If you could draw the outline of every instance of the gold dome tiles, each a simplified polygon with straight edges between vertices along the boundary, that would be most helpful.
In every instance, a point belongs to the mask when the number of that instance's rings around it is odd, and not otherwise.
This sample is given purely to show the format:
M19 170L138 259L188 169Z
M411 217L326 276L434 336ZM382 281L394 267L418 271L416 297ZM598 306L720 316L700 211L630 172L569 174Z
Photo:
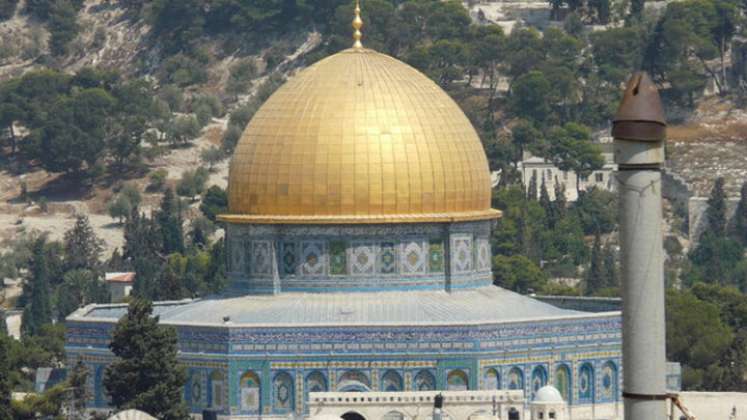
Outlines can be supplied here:
M477 134L457 105L430 80L413 68L388 56L364 49L350 49L323 60L288 81L261 107L244 132L232 160L229 178L229 215L222 216L222 220L240 223L390 223L493 219L500 214L490 208L490 178L486 158Z

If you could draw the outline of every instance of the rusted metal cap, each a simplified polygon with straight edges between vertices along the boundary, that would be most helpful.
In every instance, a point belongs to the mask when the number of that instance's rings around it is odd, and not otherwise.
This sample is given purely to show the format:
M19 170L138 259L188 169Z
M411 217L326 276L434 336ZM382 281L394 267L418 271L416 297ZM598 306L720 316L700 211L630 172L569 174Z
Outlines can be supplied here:
M634 74L628 82L623 98L613 121L612 136L619 139L642 141L663 141L666 135L666 122L660 97L657 88L649 76L644 72L639 72Z

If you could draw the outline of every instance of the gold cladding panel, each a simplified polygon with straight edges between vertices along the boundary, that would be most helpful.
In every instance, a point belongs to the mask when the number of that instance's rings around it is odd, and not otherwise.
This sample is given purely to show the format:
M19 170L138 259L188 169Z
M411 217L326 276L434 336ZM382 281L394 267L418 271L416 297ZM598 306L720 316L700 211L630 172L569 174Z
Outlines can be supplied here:
M242 135L231 163L229 179L229 210L232 215L271 217L308 216L333 218L340 215L340 220L364 219L381 220L383 216L413 217L454 216L455 220L497 214L490 210L490 180L487 160L477 134L464 114L445 92L417 70L391 57L368 50L350 49L324 59L289 80L258 111Z

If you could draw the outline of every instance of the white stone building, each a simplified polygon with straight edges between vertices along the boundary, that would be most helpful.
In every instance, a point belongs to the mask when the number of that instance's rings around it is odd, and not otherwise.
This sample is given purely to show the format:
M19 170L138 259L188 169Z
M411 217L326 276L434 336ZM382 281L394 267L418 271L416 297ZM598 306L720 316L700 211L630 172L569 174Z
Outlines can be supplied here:
M578 200L578 191L585 191L596 188L612 191L616 191L616 182L614 176L617 166L614 162L614 155L611 143L601 143L602 153L605 163L603 167L586 177L578 177L574 171L562 171L552 163L543 158L535 156L526 150L523 154L523 159L518 165L524 187L528 189L534 176L537 181L537 197L539 198L542 182L544 181L551 200L555 201L555 184L560 183L564 186L566 201L570 202Z
M125 298L130 295L134 284L135 272L111 272L109 273L105 273L105 281L107 284L110 295L110 299L112 303L118 303L124 301Z

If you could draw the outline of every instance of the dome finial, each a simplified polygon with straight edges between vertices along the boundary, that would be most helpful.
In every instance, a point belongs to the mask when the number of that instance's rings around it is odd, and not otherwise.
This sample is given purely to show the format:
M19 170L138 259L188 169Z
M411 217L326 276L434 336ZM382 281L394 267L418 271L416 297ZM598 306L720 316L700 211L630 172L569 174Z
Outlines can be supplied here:
M356 0L355 17L352 23L352 27L354 28L354 32L353 36L354 42L353 48L362 49L363 47L361 40L362 38L362 34L361 30L363 26L363 20L361 19L361 15L360 0Z

